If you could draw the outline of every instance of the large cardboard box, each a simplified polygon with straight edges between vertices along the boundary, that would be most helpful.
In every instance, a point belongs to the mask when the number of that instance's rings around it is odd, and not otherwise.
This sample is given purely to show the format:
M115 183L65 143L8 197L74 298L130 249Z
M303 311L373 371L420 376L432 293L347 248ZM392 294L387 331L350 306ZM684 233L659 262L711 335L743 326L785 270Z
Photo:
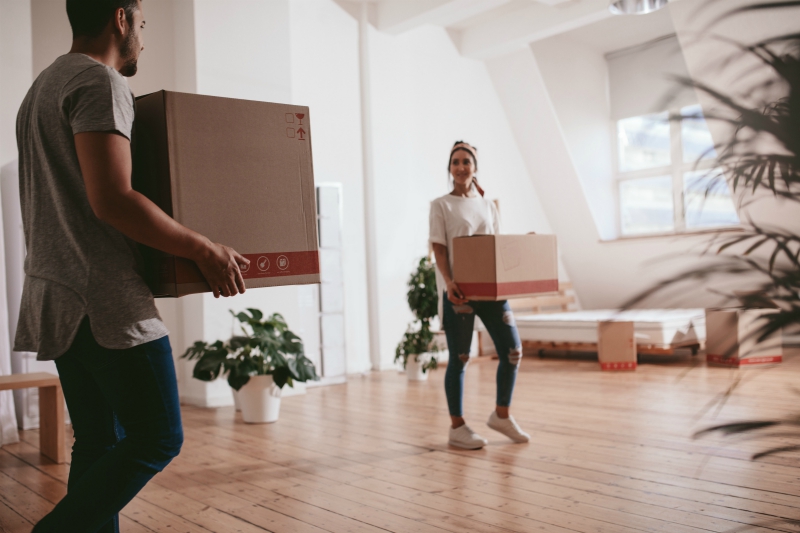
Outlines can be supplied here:
M134 188L144 194L178 222L216 241L231 247L252 261L243 274L246 288L319 283L319 267L316 211L309 113L306 107L161 91L137 98L134 140ZM155 295L176 297L211 290L193 261L145 248L146 278Z
M635 370L637 366L637 353L635 340L634 323L619 321L605 321L598 323L598 357L602 370Z
M759 319L765 314L778 312L772 309L762 309L746 310L729 308L731 309L706 309L706 357L707 363L738 367L748 365L758 365L778 363L782 362L782 335L778 332L757 345L755 332L763 325L763 321Z
M470 300L496 301L526 297L537 294L558 291L558 265L555 235L479 235L455 238L453 242L453 277L465 297Z

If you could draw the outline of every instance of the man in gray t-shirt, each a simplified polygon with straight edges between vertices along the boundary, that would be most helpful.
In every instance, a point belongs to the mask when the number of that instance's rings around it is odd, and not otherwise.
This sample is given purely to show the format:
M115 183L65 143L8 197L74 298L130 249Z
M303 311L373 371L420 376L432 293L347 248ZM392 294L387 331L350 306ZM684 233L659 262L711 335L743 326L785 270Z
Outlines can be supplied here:
M142 44L143 15L141 0L66 0L74 39L71 51L60 57L35 80L18 113L17 131L20 165L20 196L26 245L25 278L15 350L38 352L38 359L55 359L73 425L75 439L67 495L33 531L62 531L66 523L72 531L118 532L117 513L155 473L163 469L181 448L182 434L176 380L167 331L155 307L153 297L142 278L134 241L196 261L217 298L245 292L240 266L249 262L236 252L180 225L131 187L131 139L135 101L123 76L134 76Z
M88 316L92 331L99 344L108 348L124 349L160 338L168 333L157 312L152 295L139 273L134 244L111 224L96 216L88 196L77 152L75 135L87 132L114 132L120 144L129 144L134 118L133 96L123 76L113 68L83 54L70 53L60 57L38 77L23 103L18 116L18 135L20 151L21 202L27 250L25 265L26 276L16 340L16 350L38 352L38 359L55 359L67 351L84 316Z

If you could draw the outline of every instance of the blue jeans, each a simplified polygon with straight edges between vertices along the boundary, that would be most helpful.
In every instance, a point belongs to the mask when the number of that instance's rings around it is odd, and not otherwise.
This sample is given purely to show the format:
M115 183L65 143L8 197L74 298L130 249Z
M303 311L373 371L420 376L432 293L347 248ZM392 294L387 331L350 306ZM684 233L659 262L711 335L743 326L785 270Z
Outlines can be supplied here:
M456 306L448 300L446 291L443 296L443 327L445 331L449 353L449 359L445 375L445 387L450 416L463 417L463 384L466 367L468 362L474 327L474 318L477 313L485 326L495 345L499 360L496 377L497 389L496 405L501 406L510 406L517 373L522 354L521 342L515 323L514 316L507 301L472 301L460 306Z
M106 349L97 344L85 317L71 347L56 362L75 437L69 474L67 495L35 527L33 532L115 533L119 532L118 513L139 491L179 453L183 440L183 435L175 370L168 336L125 350Z

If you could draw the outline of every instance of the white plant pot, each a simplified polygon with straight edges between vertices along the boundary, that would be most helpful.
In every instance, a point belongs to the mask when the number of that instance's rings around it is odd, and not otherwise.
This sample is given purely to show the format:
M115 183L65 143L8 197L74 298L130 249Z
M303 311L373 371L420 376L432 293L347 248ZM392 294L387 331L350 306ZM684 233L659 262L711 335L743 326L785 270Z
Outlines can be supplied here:
M408 356L406 367L406 374L409 381L426 381L428 378L429 371L423 372L422 368L430 359L432 355L429 352L416 356L412 354ZM419 362L415 360L419 358Z
M251 376L249 381L239 390L238 395L241 408L243 421L247 423L270 423L278 421L281 397L281 390L275 384L271 375Z
M240 392L235 389L231 388L231 389L233 395L235 410L237 411L241 411L241 403L239 397L239 393Z

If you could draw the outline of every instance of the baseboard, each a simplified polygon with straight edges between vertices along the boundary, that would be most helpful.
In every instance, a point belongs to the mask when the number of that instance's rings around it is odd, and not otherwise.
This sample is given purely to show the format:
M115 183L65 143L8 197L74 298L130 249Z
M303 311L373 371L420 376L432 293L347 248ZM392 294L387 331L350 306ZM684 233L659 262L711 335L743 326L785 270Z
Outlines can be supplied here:
M234 405L232 394L221 395L209 396L180 395L180 403L199 407L210 408L225 407Z
M307 386L305 382L294 382L293 386L289 386L287 383L281 390L281 397L286 397L302 395L306 394L307 390Z
M310 381L306 382L306 386L309 388L331 385L345 384L347 382L347 378L346 374L341 376L331 377L323 377L318 381Z

